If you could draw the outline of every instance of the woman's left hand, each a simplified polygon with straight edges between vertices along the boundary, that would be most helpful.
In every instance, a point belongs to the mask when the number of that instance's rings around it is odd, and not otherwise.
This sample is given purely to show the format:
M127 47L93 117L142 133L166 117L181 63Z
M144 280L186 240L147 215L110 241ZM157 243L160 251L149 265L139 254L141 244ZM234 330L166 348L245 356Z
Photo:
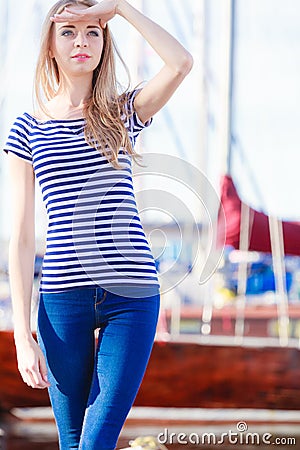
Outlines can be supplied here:
M65 22L86 21L93 20L98 18L103 29L105 27L107 22L115 16L118 0L102 0L97 4L93 6L83 9L75 9L71 7L66 7L60 14L56 14L50 19L54 22L58 23Z

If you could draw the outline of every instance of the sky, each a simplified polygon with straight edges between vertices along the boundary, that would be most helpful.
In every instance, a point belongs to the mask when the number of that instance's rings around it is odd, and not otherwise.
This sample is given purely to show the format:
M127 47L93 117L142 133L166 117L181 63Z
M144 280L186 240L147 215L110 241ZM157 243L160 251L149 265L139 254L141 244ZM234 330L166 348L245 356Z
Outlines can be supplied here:
M299 169L300 165L300 129L299 125L300 109L300 3L296 0L250 0L252 1L237 1L237 23L235 33L235 55L236 63L233 75L233 111L231 161L232 172L240 196L251 206L268 214L287 220L300 221L300 205L298 200L300 196Z
M257 210L284 220L300 222L300 205L298 199L300 195L299 173L300 159L300 130L299 123L300 93L300 4L298 0L235 0L233 44L232 94L229 157L230 165L227 170L232 177L240 197L246 203ZM224 42L229 34L223 19L229 2L217 0L207 0L206 55L206 72L205 81L208 106L207 136L208 140L207 151L209 163L211 177L219 176L221 171L215 170L223 156L215 150L221 146L220 139L224 138L220 132L227 112L222 102L223 85L226 73L224 61L225 48Z

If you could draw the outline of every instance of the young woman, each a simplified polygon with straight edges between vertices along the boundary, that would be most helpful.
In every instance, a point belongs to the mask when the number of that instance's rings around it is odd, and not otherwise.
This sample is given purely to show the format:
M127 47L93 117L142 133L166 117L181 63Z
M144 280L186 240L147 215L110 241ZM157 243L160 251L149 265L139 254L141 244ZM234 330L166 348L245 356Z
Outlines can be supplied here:
M5 147L9 160L13 214L13 223L9 251L9 271L14 314L14 333L19 370L25 383L34 388L48 388L58 428L60 449L114 450L120 431L136 395L146 367L153 343L159 307L159 285L154 261L139 218L132 185L131 162L139 157L134 150L135 140L142 129L150 124L152 116L163 107L191 69L192 59L189 53L167 32L133 7L125 0L104 0L98 3L93 0L60 0L52 7L45 21L41 49L36 72L36 95L39 108L33 114L25 113L16 119ZM113 43L107 23L117 14L136 28L162 59L163 67L142 89L121 93L117 89ZM48 215L47 246L44 258L39 293L38 344L31 335L30 315L35 248L34 211L35 178L39 182ZM98 348L94 350L94 331L99 328Z

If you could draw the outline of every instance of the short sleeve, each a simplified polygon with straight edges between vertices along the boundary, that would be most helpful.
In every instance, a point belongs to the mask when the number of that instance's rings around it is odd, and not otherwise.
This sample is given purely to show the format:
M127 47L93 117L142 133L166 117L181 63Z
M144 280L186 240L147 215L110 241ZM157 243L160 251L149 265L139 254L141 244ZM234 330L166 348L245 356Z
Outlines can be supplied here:
M145 123L142 122L138 116L138 115L134 108L134 100L136 96L142 89L137 89L132 91L127 94L127 100L125 106L126 113L125 126L128 131L129 135L133 141L134 144L138 136L143 129L149 127L152 122L152 118Z
M5 153L11 152L27 161L32 164L32 152L29 144L30 126L25 117L22 116L17 118L12 127L10 131L6 142L3 149Z

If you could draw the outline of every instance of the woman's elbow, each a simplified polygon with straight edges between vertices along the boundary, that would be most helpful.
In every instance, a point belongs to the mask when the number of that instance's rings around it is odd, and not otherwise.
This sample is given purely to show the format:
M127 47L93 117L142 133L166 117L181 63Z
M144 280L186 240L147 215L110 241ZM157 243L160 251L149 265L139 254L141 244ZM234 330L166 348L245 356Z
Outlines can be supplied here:
M177 69L178 76L179 75L183 77L183 78L188 75L191 70L193 66L193 58L191 54L187 51L186 52L184 56L183 56Z
M34 229L30 229L30 230L23 229L21 230L17 228L13 228L10 237L10 246L15 248L26 249L31 249L35 247L35 234Z

